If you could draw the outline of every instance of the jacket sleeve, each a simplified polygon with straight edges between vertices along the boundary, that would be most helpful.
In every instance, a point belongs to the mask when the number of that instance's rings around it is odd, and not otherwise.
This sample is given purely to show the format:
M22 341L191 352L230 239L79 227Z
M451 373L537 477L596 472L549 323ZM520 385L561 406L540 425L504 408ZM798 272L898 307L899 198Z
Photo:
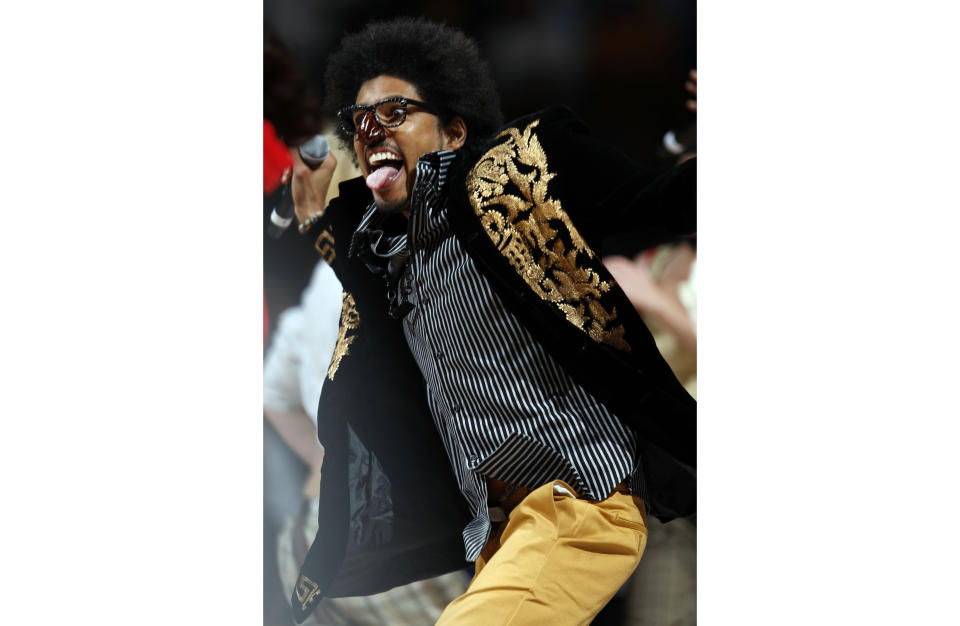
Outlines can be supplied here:
M680 165L654 175L648 172L638 172L625 180L603 203L598 212L610 216L611 221L628 231L652 230L671 236L693 234L696 230L696 157Z
M574 216L575 223L587 233L590 240L599 241L610 235L632 232L643 233L646 238L659 236L667 239L696 232L696 158L681 165L655 170L644 168L617 148L591 134L584 123L570 109L555 107L543 112L542 142L567 198L564 208Z
M315 250L320 256L333 270L340 283L345 285L342 264L346 262L353 233L366 207L373 198L360 177L339 183L339 195L328 203L323 215L310 230L308 236Z

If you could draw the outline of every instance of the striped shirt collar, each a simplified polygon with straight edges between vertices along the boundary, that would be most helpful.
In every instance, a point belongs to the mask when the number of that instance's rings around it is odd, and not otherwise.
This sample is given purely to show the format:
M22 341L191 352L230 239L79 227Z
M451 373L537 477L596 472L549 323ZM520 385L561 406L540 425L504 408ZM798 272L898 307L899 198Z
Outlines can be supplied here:
M458 153L451 150L441 150L424 154L418 161L410 201L410 217L406 224L396 216L378 211L375 202L371 202L353 235L347 256L361 259L369 270L386 281L391 315L401 318L409 309L401 276L409 256L408 235L415 230L419 233L428 226L429 222L445 205L445 193L449 170Z
M450 165L456 158L457 152L450 150L440 150L423 155L417 162L416 177L411 194L411 215L418 209L418 204L427 204L432 211L437 211L441 207ZM375 202L371 202L354 233L348 256L367 256L364 248L368 248L373 255L382 258L387 258L395 254L406 245L407 232L387 232L386 223L390 216L378 211Z

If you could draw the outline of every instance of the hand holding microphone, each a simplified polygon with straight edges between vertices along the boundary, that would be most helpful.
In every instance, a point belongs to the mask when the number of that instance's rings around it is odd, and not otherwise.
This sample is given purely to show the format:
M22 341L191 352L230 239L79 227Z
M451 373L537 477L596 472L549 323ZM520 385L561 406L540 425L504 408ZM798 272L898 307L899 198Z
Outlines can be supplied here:
M295 215L302 224L323 212L328 188L337 164L336 158L329 153L329 144L322 135L316 135L299 146L296 151L291 151L294 161L292 179L283 189L278 205L272 212L268 232L272 238L278 238L292 222Z

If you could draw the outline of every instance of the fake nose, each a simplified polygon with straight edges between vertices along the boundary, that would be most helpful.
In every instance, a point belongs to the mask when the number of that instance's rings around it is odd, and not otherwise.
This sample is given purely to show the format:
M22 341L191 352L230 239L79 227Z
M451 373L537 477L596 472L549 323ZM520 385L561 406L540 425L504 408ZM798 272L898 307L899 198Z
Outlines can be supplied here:
M374 143L384 139L386 134L384 129L377 121L375 115L371 112L367 111L362 118L358 127L358 138L361 143L365 145Z

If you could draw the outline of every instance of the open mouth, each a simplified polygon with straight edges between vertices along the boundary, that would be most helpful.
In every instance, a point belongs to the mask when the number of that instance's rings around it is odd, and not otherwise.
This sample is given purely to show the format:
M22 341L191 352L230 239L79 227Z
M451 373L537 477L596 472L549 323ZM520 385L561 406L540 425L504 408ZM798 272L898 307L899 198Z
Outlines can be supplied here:
M366 184L372 190L377 190L385 188L394 182L398 176L403 164L401 157L396 153L391 150L383 149L378 149L370 154L367 158L367 165L370 172L366 178Z
M367 161L371 172L383 166L390 166L398 168L402 165L402 157L392 150L381 149L374 152L368 156Z

